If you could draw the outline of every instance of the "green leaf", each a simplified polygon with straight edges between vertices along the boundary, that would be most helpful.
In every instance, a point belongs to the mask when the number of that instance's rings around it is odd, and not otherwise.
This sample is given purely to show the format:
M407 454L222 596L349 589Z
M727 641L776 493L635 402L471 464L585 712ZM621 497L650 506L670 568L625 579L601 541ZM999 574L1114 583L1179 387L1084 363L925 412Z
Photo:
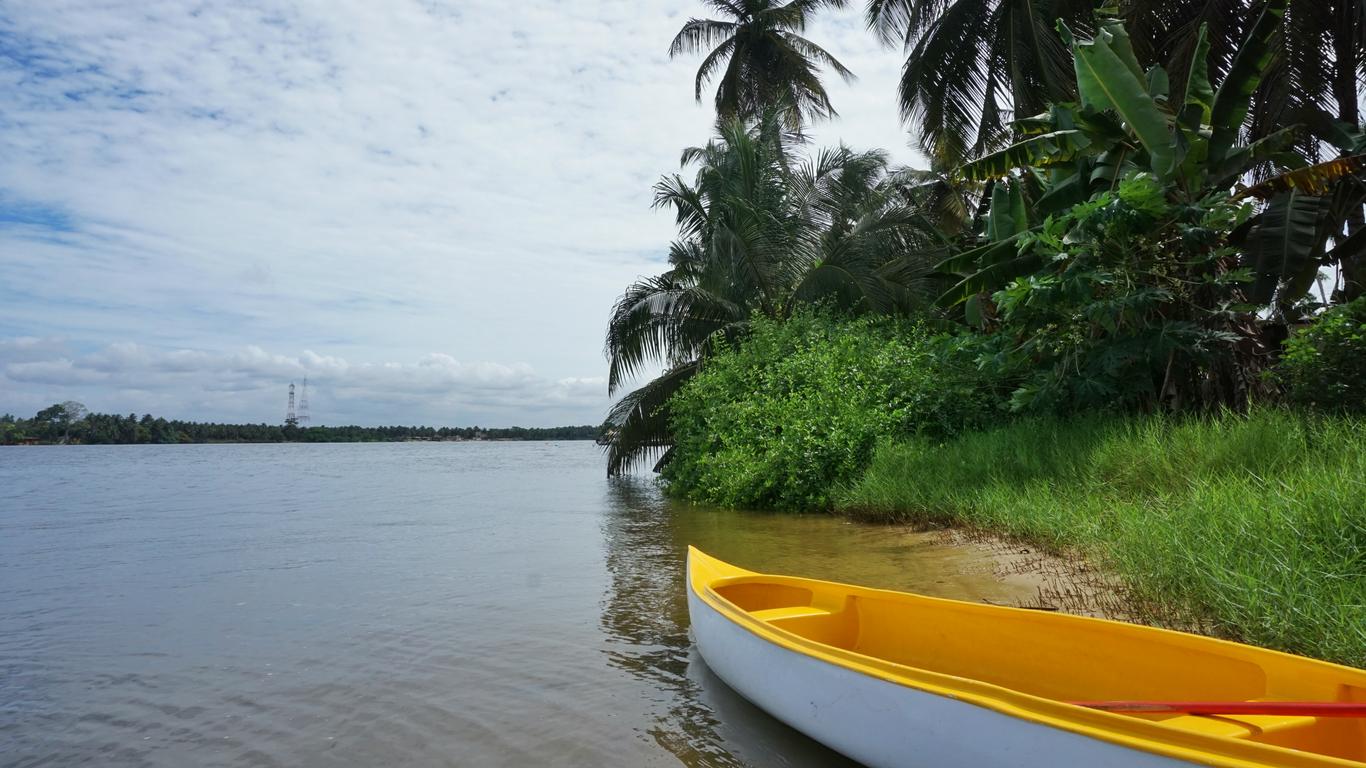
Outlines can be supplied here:
M969 181L981 181L1004 176L1014 169L1029 166L1048 166L1068 161L1089 144L1089 140L1079 130L1061 130L1034 136L960 166L956 173L961 179Z
M1098 32L1091 42L1076 42L1060 21L1059 26L1066 39L1072 39L1079 90L1084 106L1099 109L1111 109L1122 118L1147 151L1153 172L1161 178L1170 177L1175 159L1175 143L1170 131L1167 117L1147 91L1145 80L1133 56L1126 32L1120 24L1108 24Z
M1209 159L1218 164L1233 145L1247 116L1252 95L1257 89L1274 54L1273 38L1281 25L1288 0L1266 0L1261 13L1235 56L1229 71L1214 97L1210 120L1213 132L1209 144Z
M1201 117L1195 127L1210 125L1214 94L1208 75L1208 59L1210 44L1208 38L1208 24L1201 23L1196 44L1184 93L1184 103L1186 107L1194 107Z
M975 294L969 297L965 303L965 317L968 324L976 328L980 329L985 326L985 319L982 307L981 294Z
M1043 261L1035 249L1028 249L1022 254L1018 248L1017 237L992 243L972 249L941 264L938 270L966 275L961 280L939 298L940 305L952 306L962 303L977 294L996 291L1016 278L1033 272L1041 266Z
M1113 189L1123 176L1134 169L1132 159L1133 151L1126 151L1126 147L1119 147L1097 157L1089 176L1089 188L1092 195Z
M1308 268L1316 268L1323 260L1323 240L1319 231L1319 220L1327 208L1325 198L1307 195L1293 189L1272 199L1265 210L1252 220L1243 243L1243 265L1252 269L1255 277L1250 296L1253 301L1265 304L1273 300L1281 283L1303 273Z
M1077 204L1085 201L1087 194L1083 179L1089 179L1089 163L1079 163L1079 167L1075 169L1058 168L1052 171L1051 176L1045 186L1045 193L1039 197L1034 206L1036 216L1043 217L1064 212Z
M1126 30L1120 19L1116 18L1103 23L1101 27L1102 32L1109 35L1108 46L1118 60L1125 65L1134 77L1141 80L1145 79L1145 73L1134 52Z
M1333 249L1326 254L1324 261L1329 264L1340 264L1345 260L1349 262L1366 257L1366 227L1362 227L1348 237L1341 239Z
M1158 65L1153 65L1147 72L1146 77L1149 94L1156 100L1165 100L1169 96L1170 88L1170 83L1168 74L1165 69Z
M1052 111L1016 120L1014 124L1019 134L1026 136L1035 136L1051 132L1057 128Z
M1210 180L1208 186L1219 188L1226 188L1232 186L1255 164L1273 161L1284 167L1303 166L1303 159L1286 150L1291 148L1300 133L1300 126L1294 125L1278 130L1250 144L1232 149L1217 166L1211 164L1208 171Z
M1021 185L1018 181L1012 180L1006 183L999 183L994 186L987 221L987 239L993 242L1011 238L1028 228L1028 217Z

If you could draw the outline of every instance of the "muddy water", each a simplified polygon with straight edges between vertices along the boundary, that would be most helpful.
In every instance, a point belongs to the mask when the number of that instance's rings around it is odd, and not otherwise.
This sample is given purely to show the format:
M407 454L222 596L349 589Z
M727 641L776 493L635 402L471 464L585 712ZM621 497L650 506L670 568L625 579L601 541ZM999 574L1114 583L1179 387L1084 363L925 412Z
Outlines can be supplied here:
M1032 597L1032 584L997 580L979 549L946 547L929 537L822 517L745 514L669 504L647 480L607 481L596 446L581 443L246 446L132 446L0 449L0 764L152 766L584 765L829 766L845 762L742 701L707 670L689 643L682 581L684 548L690 543L743 566L965 598L1012 602Z

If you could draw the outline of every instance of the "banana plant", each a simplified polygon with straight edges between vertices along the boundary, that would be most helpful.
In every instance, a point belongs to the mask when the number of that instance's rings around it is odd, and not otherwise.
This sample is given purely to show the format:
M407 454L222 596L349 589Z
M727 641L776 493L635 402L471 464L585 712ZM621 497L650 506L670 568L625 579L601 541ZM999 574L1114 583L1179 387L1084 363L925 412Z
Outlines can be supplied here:
M1347 282L1342 300L1350 300L1361 294L1366 278L1366 226L1361 225L1362 209L1366 202L1366 131L1339 123L1328 123L1329 130L1315 130L1315 135L1322 141L1336 146L1341 155L1333 160L1288 171L1242 190L1238 196L1263 201L1264 208L1231 236L1243 250L1243 265L1256 276L1248 291L1250 300L1273 306L1276 313L1284 316L1293 312L1295 303L1309 291L1323 268L1338 267Z
M1267 0L1231 65L1228 75L1216 90L1209 80L1207 31L1200 30L1181 105L1169 103L1169 75L1160 67L1142 68L1122 22L1102 15L1092 40L1080 40L1060 21L1058 31L1073 53L1079 103L1054 105L1049 112L1017 122L1018 142L959 167L957 174L962 183L991 182L993 192L981 243L942 262L939 269L960 279L941 299L952 305L993 290L1039 267L1037 257L1023 255L1016 246L1021 233L1038 227L1048 218L1114 189L1120 180L1137 172L1153 174L1176 201L1194 202L1221 190L1228 191L1254 167L1268 163L1289 169L1303 163L1286 152L1296 135L1296 127L1286 128L1249 145L1237 142L1253 95L1270 63L1273 40L1289 0Z

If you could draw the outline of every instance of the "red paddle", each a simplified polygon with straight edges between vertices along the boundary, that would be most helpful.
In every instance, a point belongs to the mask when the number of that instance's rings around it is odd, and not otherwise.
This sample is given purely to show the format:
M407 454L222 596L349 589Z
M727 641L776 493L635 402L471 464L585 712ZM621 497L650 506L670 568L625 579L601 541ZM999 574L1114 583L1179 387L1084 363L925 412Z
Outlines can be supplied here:
M1179 713L1195 715L1266 715L1332 717L1366 717L1366 703L1349 702L1297 701L1253 701L1231 702L1205 701L1199 702L1159 701L1075 701L1070 703L1079 706L1113 712L1138 713Z

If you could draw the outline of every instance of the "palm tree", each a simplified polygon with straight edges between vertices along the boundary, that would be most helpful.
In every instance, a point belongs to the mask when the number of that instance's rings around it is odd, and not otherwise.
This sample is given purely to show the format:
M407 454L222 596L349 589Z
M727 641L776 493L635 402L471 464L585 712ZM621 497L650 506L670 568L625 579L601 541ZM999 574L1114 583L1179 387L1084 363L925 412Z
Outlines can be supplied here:
M953 166L1003 145L1009 137L1008 126L1014 115L1032 115L1043 111L1049 103L1075 99L1071 54L1054 29L1059 17L1075 28L1088 26L1093 8L1093 0L869 0L866 17L869 26L886 45L902 44L907 57L899 87L902 119L916 127L920 146L936 165Z
M681 238L670 245L669 269L661 275L643 278L630 285L614 306L604 348L609 361L608 392L615 395L624 384L651 365L663 365L665 373L622 397L609 413L608 475L620 474L641 460L661 454L668 446L667 399L699 369L700 362L717 339L737 339L753 310L773 314L778 299L779 261L793 244L798 227L786 209L784 173L791 162L775 111L752 129L737 119L724 124L721 137L704 147L684 150L683 164L700 166L691 184L679 174L664 177L655 187L655 208L673 208Z
M1260 139L1292 124L1305 124L1312 129L1320 115L1354 126L1360 121L1359 100L1366 82L1366 0L1290 0L1285 6L1280 34L1271 43L1267 65L1254 96L1246 129L1249 140ZM1127 0L1120 6L1139 59L1146 64L1160 64L1169 72L1173 102L1184 98L1183 89L1201 25L1208 29L1210 77L1220 80L1228 74L1233 58L1266 3L1260 0ZM1306 159L1317 160L1329 149L1320 130L1304 131L1297 146Z
M1047 104L1075 99L1071 55L1055 31L1059 18L1082 36L1092 31L1093 0L868 0L866 22L885 44L902 45L907 56L899 89L902 117L916 129L922 147L934 160L953 165L1000 147L1014 118L1042 113ZM1314 106L1353 126L1359 121L1358 101L1366 75L1366 0L1290 0L1283 34L1273 43L1272 64L1258 88L1249 124L1250 138L1259 138L1302 119L1303 107ZM1264 3L1259 0L1112 0L1110 4L1126 24L1137 57L1144 66L1160 64L1169 76L1172 103L1180 103L1201 25L1207 26L1209 77L1221 81Z
M791 0L785 4L773 0L707 0L707 4L729 19L689 19L670 45L670 56L708 52L696 75L695 96L700 103L705 85L724 65L715 98L718 120L755 119L768 107L786 106L788 127L797 129L802 121L829 117L836 114L818 74L819 66L829 66L847 82L855 76L832 55L800 34L814 12L823 7L842 8L848 0Z
M776 318L789 316L796 306L819 303L848 312L896 312L929 305L936 293L929 281L930 268L942 255L942 244L934 230L900 192L902 178L890 173L882 152L859 153L842 146L821 152L805 163L791 156L793 138L783 131L780 113L770 109L758 123L726 122L719 137L703 147L684 150L684 164L699 167L693 182L675 173L655 185L655 206L674 209L680 238L671 245L667 272L631 283L613 309L604 346L609 363L609 394L616 394L626 382L656 365L664 374L622 397L609 414L608 473L617 475L650 456L668 455L668 399L696 372L718 343L741 343L754 313Z

